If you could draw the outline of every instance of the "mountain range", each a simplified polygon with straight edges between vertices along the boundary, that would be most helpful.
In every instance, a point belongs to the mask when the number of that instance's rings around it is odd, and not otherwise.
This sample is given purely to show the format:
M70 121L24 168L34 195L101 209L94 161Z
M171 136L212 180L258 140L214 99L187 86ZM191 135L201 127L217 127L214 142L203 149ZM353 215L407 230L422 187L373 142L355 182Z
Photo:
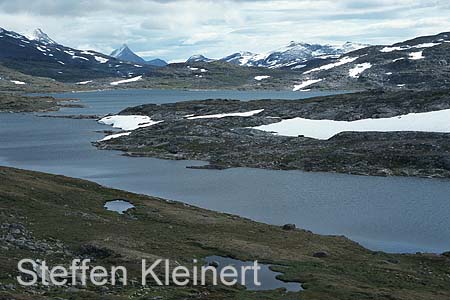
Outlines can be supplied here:
M370 45L348 42L339 46L303 43L291 41L288 45L266 53L260 54L244 51L231 54L218 60L237 65L251 67L259 67L275 69L278 68L288 68L295 69L297 68L306 62L315 59L324 59L332 57L336 58L346 53L367 47ZM214 60L201 55L193 55L187 61L188 63L197 62L210 62Z
M211 59L201 55L193 56L183 63L174 63L163 66L166 62L156 61L146 62L125 45L110 55L106 55L95 51L74 49L60 44L38 28L29 37L0 28L0 85L22 85L18 77L30 80L27 76L35 76L65 83L81 83L97 88L116 86L115 81L122 86L174 88L193 88L197 89L224 88L303 90L311 89L342 90L369 89L427 89L446 88L450 82L450 33L419 37L391 45L366 45L347 42L340 46L323 45L291 42L286 46L264 54L255 54L248 52L235 53L220 59ZM7 69L13 76L6 76Z
M336 58L326 60L312 67L305 66L296 70L299 74L299 81L295 89L321 88L326 89L353 88L376 88L417 89L446 88L450 82L450 32L445 32L436 35L424 36L387 46L371 46L347 53Z
M109 55L116 58L120 60L127 61L140 64L145 64L158 67L163 67L167 65L167 62L161 59L155 59L147 61L142 58L135 53L125 44L124 43L121 47L113 51L113 52Z
M80 50L58 44L39 29L35 30L31 36L27 37L18 33L0 28L0 61L3 66L29 75L52 78L61 81L73 81L85 79L87 71L90 78L119 77L124 77L147 74L151 74L154 70L154 66L141 65L130 62L119 60L113 57L91 50Z

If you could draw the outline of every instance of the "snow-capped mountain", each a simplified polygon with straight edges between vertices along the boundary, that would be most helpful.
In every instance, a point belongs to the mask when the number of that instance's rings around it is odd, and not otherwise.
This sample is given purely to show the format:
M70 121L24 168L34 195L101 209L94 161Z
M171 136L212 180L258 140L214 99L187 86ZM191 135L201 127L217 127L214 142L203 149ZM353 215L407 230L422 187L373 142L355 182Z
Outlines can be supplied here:
M244 66L249 66L249 62L253 60L257 57L257 54L250 52L246 51L242 51L230 55L221 59L223 61L225 61L234 64Z
M132 62L140 64L145 64L146 62L145 60L136 54L125 44L124 43L121 47L113 51L110 55L111 56L116 58L120 60Z
M324 45L317 44L299 43L291 41L287 46L266 53L260 54L256 54L249 52L237 52L220 60L243 66L256 67L279 68L289 67L294 68L310 60L318 58L324 58L337 57L348 52L366 47L369 45L348 42L340 46Z
M95 51L74 49L74 48L64 46L57 43L41 30L36 30L30 38L20 34L0 28L0 63L6 67L29 75L47 77L62 81L80 81L103 77L129 77L142 75L153 71L152 66L138 65L133 63L122 61L110 56Z
M139 64L145 64L158 67L163 67L167 65L167 64L168 63L163 60L159 59L154 59L149 61L145 61L145 60L135 53L125 44L124 43L121 47L115 50L110 54L111 56L124 61L127 61Z
M188 58L188 60L186 60L186 63L205 62L211 62L215 60L211 59L199 54L197 54Z
M353 51L365 48L372 46L368 44L357 43L351 42L347 42L340 46L340 47L342 54L348 53Z
M447 88L450 81L450 32L446 32L435 35L424 36L387 46L371 46L344 54L337 58L324 60L319 64L296 69L300 75L293 89L300 90L313 88L334 89L389 88L398 89L409 88L416 89Z
M40 42L46 45L50 45L48 44L55 45L59 44L52 39L44 32L39 28L36 28L31 34L27 36L28 38L28 39Z

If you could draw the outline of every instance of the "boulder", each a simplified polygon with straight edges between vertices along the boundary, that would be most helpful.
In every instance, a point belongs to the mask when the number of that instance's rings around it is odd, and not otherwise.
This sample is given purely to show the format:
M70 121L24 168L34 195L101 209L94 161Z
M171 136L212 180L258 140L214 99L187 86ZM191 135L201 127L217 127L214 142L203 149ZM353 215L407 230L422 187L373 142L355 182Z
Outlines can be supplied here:
M325 251L320 251L313 253L313 257L320 258L324 258L329 256L329 254Z
M294 230L296 229L296 225L294 224L286 224L282 226L283 231L284 230L289 230L287 231Z

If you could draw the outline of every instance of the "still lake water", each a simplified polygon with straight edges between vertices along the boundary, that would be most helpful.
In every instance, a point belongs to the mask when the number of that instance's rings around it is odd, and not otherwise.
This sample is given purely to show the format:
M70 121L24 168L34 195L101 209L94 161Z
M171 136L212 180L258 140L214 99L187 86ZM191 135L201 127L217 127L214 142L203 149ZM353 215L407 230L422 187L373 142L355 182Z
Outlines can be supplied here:
M186 169L190 165L201 165L205 163L188 161L170 161L148 158L132 158L122 156L120 152L96 150L90 143L103 137L99 130L112 129L93 120L82 120L38 117L31 114L0 114L0 165L29 169L87 179L108 186L180 201L206 208L241 215L255 220L273 224L295 223L298 227L308 229L317 233L345 235L371 249L393 252L440 252L450 250L450 181L395 177L391 178L356 176L336 174L239 168L219 171ZM115 113L128 106L146 103L163 103L193 99L230 98L246 100L264 98L292 99L314 95L310 93L274 92L199 91L114 91L64 94L66 98L79 98L87 107L83 109L64 109L56 114L98 114Z

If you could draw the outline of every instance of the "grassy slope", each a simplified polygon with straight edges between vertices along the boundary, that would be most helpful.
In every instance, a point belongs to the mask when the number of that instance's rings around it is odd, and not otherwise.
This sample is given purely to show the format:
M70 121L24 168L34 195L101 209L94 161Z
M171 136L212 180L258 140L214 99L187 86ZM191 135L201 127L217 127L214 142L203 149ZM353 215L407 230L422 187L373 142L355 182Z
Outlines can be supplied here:
M53 80L54 79L28 75L6 67L0 64L0 91L17 92L25 92L30 93L58 91L68 91L81 88L78 86L69 85ZM18 85L11 82L11 80L21 81L27 84L22 85Z
M147 289L132 286L115 290L101 291L92 289L73 292L62 289L23 289L18 286L13 290L0 292L0 298L12 296L18 299L36 299L30 292L41 293L40 300L58 297L74 299L151 299L155 296L161 296L165 299L260 299L352 299L450 299L449 260L443 256L427 255L393 255L369 251L342 237L320 236L303 230L289 231L229 215L209 211L151 197L106 188L90 182L53 175L0 167L0 223L21 223L31 232L35 241L45 241L49 243L62 243L66 249L65 254L43 252L39 253L24 249L17 249L0 244L0 283L15 283L11 275L16 276L16 261L24 257L43 258L53 262L69 262L82 244L108 248L113 253L97 260L97 264L127 265L130 270L137 269L139 259L159 257L175 259L182 263L189 263L194 257L199 258L214 254L227 255L242 259L257 259L273 263L283 264L284 279L302 281L306 290L300 294L290 293L284 296L282 291L262 292L252 292L231 288L171 288L152 287ZM103 210L104 201L118 198L130 199L137 207L124 216ZM330 257L319 259L311 256L316 251L327 251Z

